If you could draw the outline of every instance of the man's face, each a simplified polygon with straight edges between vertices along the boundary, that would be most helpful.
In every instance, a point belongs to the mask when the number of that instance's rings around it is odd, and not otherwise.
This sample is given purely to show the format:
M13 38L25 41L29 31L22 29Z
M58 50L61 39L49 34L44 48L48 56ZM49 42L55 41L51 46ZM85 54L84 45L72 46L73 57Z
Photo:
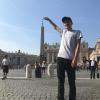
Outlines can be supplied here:
M72 29L72 22L70 21L67 21L63 22L63 24L66 30L67 29Z

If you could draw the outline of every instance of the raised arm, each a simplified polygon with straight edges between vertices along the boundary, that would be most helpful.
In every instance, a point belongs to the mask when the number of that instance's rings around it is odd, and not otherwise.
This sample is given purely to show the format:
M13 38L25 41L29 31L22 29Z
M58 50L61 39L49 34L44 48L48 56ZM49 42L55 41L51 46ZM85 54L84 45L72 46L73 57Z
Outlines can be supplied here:
M60 33L62 33L62 29L57 26L50 18L46 17L43 18L48 21L49 23L50 21L50 23L54 28L56 30Z

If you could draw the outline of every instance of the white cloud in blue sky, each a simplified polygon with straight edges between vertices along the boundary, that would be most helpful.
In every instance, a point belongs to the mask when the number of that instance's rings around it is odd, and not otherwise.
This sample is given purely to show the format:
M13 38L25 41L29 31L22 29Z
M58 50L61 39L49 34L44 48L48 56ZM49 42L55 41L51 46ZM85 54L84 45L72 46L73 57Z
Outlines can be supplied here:
M44 16L48 16L49 17L57 24L62 28L63 28L63 26L61 22L61 18L64 16L71 16L73 20L74 23L73 28L78 29L80 29L82 32L84 37L83 40L85 40L90 43L89 44L90 47L94 47L95 46L95 42L97 38L100 38L100 27L99 29L100 23L100 15L99 11L100 7L100 1L98 0L74 0L0 0L0 49L10 51L16 51L20 49L21 50L24 52L26 52L35 54L39 54L40 42L41 21ZM45 32L45 42L50 43L59 42L60 44L60 37L58 33L54 30L53 30L52 26L50 26L48 22L44 22Z

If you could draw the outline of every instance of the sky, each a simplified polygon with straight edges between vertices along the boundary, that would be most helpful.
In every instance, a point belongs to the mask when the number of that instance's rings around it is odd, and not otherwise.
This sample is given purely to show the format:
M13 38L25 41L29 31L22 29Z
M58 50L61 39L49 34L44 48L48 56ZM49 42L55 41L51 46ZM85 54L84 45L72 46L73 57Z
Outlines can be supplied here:
M99 38L100 38L100 10L99 12L100 6L100 0L0 0L0 49L1 49L8 52L14 52L20 50L23 52L31 54L39 55L40 51L40 43L41 25L43 17L47 16L52 19L52 21L56 23L57 25L63 29L63 26L61 20L63 16L69 16L72 18L73 22L73 29L81 30L81 31L83 35L82 41L84 41L84 39L87 43L88 41L89 47L95 47L96 40ZM44 26L45 30L44 29L45 35L45 42L48 43L52 44L58 42L56 43L60 43L60 37L59 33L55 31L52 27L47 21L43 21Z

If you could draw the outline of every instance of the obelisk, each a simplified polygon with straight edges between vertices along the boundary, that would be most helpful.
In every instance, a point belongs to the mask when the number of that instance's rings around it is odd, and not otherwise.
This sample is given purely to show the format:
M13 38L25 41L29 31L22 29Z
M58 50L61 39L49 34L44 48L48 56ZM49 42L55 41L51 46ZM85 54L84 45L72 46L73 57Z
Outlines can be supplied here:
M44 29L43 22L43 18L42 20L41 33L41 34L40 47L40 61L41 63L44 59Z

